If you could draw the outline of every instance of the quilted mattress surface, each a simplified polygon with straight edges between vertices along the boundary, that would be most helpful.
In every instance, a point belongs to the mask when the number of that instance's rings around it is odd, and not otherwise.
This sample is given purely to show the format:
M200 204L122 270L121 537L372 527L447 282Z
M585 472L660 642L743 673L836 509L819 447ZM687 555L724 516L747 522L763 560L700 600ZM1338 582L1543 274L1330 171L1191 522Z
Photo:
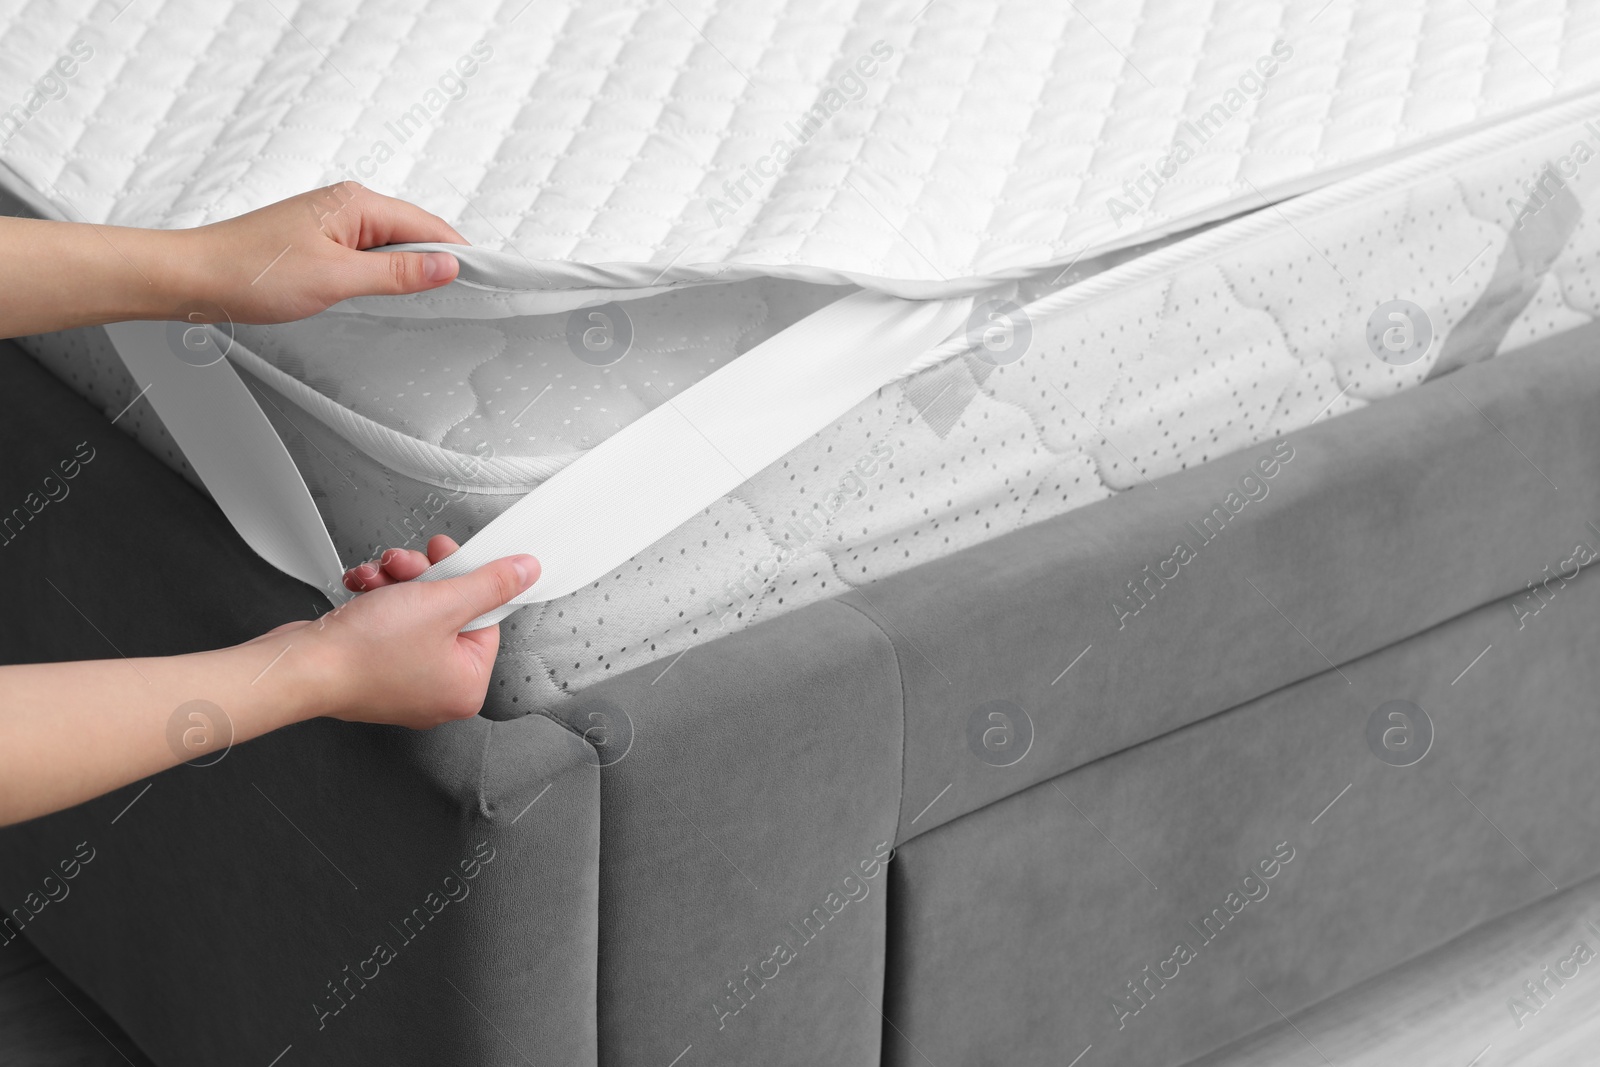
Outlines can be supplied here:
M1600 236L1586 211L1600 137L1585 126L1600 73L1600 7L1564 2L1237 3L528 5L468 12L437 2L234 5L145 0L132 6L0 3L0 98L21 101L25 120L0 127L0 178L39 214L139 225L198 225L345 176L420 202L448 218L530 297L523 305L465 283L425 299L362 302L289 327L239 328L233 360L283 436L346 562L444 530L462 538L599 442L786 326L860 285L918 297L970 292L1003 308L1017 346L996 351L961 339L592 587L512 618L504 656L540 701L707 638L1386 396L1435 375L1591 319ZM100 333L31 339L31 350L181 467ZM1423 309L1433 341L1412 360L1381 359L1369 336L1376 308L1400 297ZM576 357L570 328L603 300L620 308L634 339L625 358L602 366ZM67 78L49 72L73 48L90 53Z
M1228 215L1479 123L1591 86L1600 70L1600 7L1574 0L1334 0L1105 0L944 4L913 0L710 0L681 4L616 4L603 0L465 5L432 0L347 0L270 4L164 0L6 0L0 7L0 100L23 101L79 39L93 53L6 144L5 165L60 207L97 221L172 227L210 222L341 177L354 177L458 221L471 241L541 262L553 288L604 267L627 279L660 281L751 272L908 285L924 294L965 278L1022 271Z

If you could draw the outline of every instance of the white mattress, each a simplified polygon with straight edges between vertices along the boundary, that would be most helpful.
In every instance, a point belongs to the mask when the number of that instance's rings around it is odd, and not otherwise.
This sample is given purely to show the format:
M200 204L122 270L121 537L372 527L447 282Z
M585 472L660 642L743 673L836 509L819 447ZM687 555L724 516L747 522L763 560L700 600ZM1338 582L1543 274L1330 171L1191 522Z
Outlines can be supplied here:
M509 295L456 285L428 299L368 302L286 327L240 328L235 360L285 439L346 562L443 530L463 538L596 443L799 317L858 285L918 296L971 292L1023 306L1034 337L1026 358L995 367L957 343L925 370L895 383L590 588L512 617L501 678L520 673L535 703L748 624L1392 394L1440 372L1589 320L1595 313L1593 162L1519 229L1509 201L1581 137L1600 72L1600 9L1547 0L1480 9L1466 3L1174 3L1047 5L731 4L704 7L514 6L476 22L442 3L324 4L300 9L146 1L128 9L0 4L0 92L19 99L73 39L90 41L96 55L0 149L10 187L48 213L133 224L184 225L213 220L343 175L452 62L484 38L495 52L368 183L427 204L487 249L486 266L530 290ZM881 39L893 53L771 179L717 226L705 204ZM1133 215L1111 220L1105 201L1153 164L1277 42L1289 43L1261 100L1247 103ZM116 415L137 392L98 333L29 340L38 356ZM624 300L637 338L623 362L596 369L567 351L569 305ZM1438 335L1425 358L1403 367L1377 360L1364 341L1368 315L1397 296L1426 308ZM854 493L815 536L792 524L842 484ZM160 430L135 407L121 421L161 451ZM757 579L782 545L799 551L774 579Z

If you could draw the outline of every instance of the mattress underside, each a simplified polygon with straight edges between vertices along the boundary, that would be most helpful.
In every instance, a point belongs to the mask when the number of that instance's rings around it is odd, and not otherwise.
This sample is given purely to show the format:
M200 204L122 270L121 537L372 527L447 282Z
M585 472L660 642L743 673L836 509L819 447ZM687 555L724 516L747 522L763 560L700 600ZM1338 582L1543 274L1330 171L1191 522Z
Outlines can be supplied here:
M1047 283L997 291L1037 310L1026 356L998 365L968 352L885 388L781 461L588 589L512 617L502 652L539 704L587 686L610 672L679 653L708 638L871 581L1390 395L1436 375L1592 320L1597 309L1592 163L1554 184L1541 175L1600 138L1574 123L1308 217L1284 217L1279 225L1052 314ZM354 562L392 544L419 546L436 531L469 537L538 480L515 482L524 435L550 453L631 420L629 405L653 406L837 291L798 283L767 280L683 291L632 303L639 349L611 368L585 367L565 351L565 315L499 320L400 320L331 316L290 327L244 333L247 377L301 469L344 559ZM137 393L98 333L86 331L28 340L31 351L115 416ZM1425 309L1436 336L1425 357L1398 367L1378 358L1365 341L1366 320L1378 305L1401 296ZM392 456L356 432L359 424L396 426L432 452ZM508 455L514 459L490 478L470 457ZM143 426L136 403L118 424ZM1528 193L1542 179L1548 195L1536 206ZM795 556L777 569L780 545Z

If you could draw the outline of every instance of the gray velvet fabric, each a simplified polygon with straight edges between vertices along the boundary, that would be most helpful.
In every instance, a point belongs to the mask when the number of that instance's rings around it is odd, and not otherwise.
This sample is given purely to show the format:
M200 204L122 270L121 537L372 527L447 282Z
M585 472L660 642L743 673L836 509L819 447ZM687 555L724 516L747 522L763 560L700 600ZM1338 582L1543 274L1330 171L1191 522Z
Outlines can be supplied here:
M1163 560L1271 447L1229 457L612 679L542 713L529 707L504 666L485 717L422 736L318 722L240 747L214 768L176 768L120 816L139 788L0 835L0 900L88 837L102 850L72 899L37 919L38 943L164 1065L268 1061L292 1041L299 1062L811 1063L916 1062L899 1030L940 1063L1069 1062L1081 1026L1098 1026L1116 967L1170 947L1167 923L1287 837L1288 803L1332 796L1353 699L1331 668L1425 633L1359 667L1372 692L1430 685L1477 652L1434 643L1438 624L1516 590L1571 553L1600 497L1597 332L1587 329L1530 353L1468 368L1378 406L1294 433L1263 498L1246 504L1119 630L1110 599ZM1 549L0 596L38 607L0 622L0 654L10 660L99 654L174 651L235 640L310 610L312 594L254 561L205 501L62 390L40 384L24 403L6 398L0 438L22 472L92 432L105 453L49 521L54 532ZM1427 795L1405 893L1444 893L1432 924L1417 901L1399 907L1412 921L1361 928L1334 871L1317 891L1292 889L1329 853L1394 893L1394 845L1389 827L1293 860L1266 904L1255 964L1289 1009L1539 890ZM1536 848L1560 849L1592 813L1563 796L1567 764L1555 763L1541 803L1575 804L1571 826L1535 830L1536 757L1590 755L1562 700L1592 680L1573 647L1537 659L1551 680L1501 695L1548 703L1535 748L1501 766L1509 783L1454 780ZM482 840L497 850L472 890L320 1031L312 1000ZM1206 1005L1139 1017L1141 1053L1167 1060L1260 1020ZM1044 807L1066 771L1086 815L1131 855L1151 855L1156 894L1088 828ZM1419 783L1437 765L1489 779L1489 748L1476 741L1401 781ZM1032 746L1009 767L1000 710L1032 716ZM1272 926L1270 906L1304 894L1319 928ZM108 530L144 568L96 564ZM1162 753L1126 793L1108 767ZM1209 732L1227 720L1258 724L1227 742ZM1036 921L1002 929L995 900ZM200 579L220 569L232 577L225 596ZM1434 888L1476 862L1471 884ZM94 626L42 581L49 574Z
M717 1062L872 1063L838 1041L857 1016L820 982L749 1049L716 1042L790 995L789 969L714 1037L666 1039L694 1018L705 973L738 977L722 960L729 947L764 940L787 916L763 914L764 877L743 880L735 865L792 865L814 856L847 857L862 823L895 821L902 843L969 811L1000 813L1004 797L1117 749L1139 744L1311 675L1383 647L1510 591L1571 552L1600 484L1594 409L1600 386L1590 335L1464 372L1359 417L1332 421L1290 438L1295 458L1281 463L1266 498L1250 503L1119 636L1108 602L1113 576L1135 576L1205 503L1221 501L1257 457L1228 457L1149 490L1076 513L691 652L680 661L630 673L597 687L562 713L578 727L590 699L640 709L671 752L658 766L628 758L603 774L601 1025L604 1062L644 1065L693 1045ZM1004 698L1037 712L1033 749L1012 767L993 767L972 753L972 712ZM1019 1005L978 1000L1009 1043L952 1046L977 1062L1004 1063L1062 1046ZM899 1012L971 1022L964 985L913 984L890 962L888 1046L898 1045ZM869 775L893 775L893 764L849 749L876 742L879 716L903 716L905 788L899 792ZM940 961L995 978L1020 946L979 940ZM922 922L889 894L900 941L938 947L947 936L943 920ZM963 901L989 891L982 856L952 855L946 873ZM1463 928L1464 910L1440 910L1436 927L1393 944L1400 957ZM1308 994L1332 991L1385 955L1357 952L1346 971L1308 981ZM1102 619L1113 622L1102 659L1090 654L1061 676ZM806 733L829 757L803 768L782 757ZM842 798L896 809L863 811L848 824L826 807ZM684 815L699 829L701 868L683 862ZM1077 975L1075 948L1051 941L1051 965ZM880 995L846 964L860 1012ZM1567 480L1562 494L1532 472L1530 459ZM878 695L841 704L841 683L872 692ZM1097 912L1072 906L1074 920L1092 926ZM804 892L785 882L790 910ZM1447 870L1448 842L1434 843ZM989 825L1004 838L1012 822Z
M1233 709L1038 785L903 844L892 867L889 1016L900 1029L887 1040L887 1064L1062 1065L1092 1044L1086 1063L1173 1067L1407 960L1477 925L1600 871L1600 793L1589 787L1600 750L1594 695L1600 685L1593 635L1600 629L1600 579L1585 571L1520 630L1508 605L1497 601L1401 643ZM1431 717L1435 740L1420 762L1400 768L1379 760L1367 744L1367 724L1373 710L1392 700L1411 700ZM1281 845L1294 856L1269 879L1245 877ZM1186 963L1175 950L1181 942L1194 953Z
M21 917L29 938L117 1019L162 1066L268 1062L292 1044L296 1062L520 1063L533 1054L566 1064L594 1063L600 777L591 746L547 717L510 722L473 719L422 734L319 720L237 747L213 767L181 767L70 811L0 831L0 901L24 904L84 841L95 855L70 883L71 894ZM185 652L247 638L287 619L309 615L316 595L255 560L207 501L25 358L6 350L7 389L0 397L0 444L10 493L87 439L96 451L65 499L48 506L0 551L0 601L13 606L0 621L0 658L9 661ZM379 942L391 947L393 962L366 965Z
M899 816L902 840L1084 763L1170 731L1399 640L1541 577L1541 569L1565 559L1593 519L1600 478L1600 361L1594 357L1597 331L1586 328L1521 353L1464 369L1384 402L1288 436L1294 457L1259 482L1267 495L1242 507L1207 544L1193 530L1273 448L1259 446L989 542L842 597L879 621L894 643L905 677L907 714L905 785ZM1032 718L1033 746L1021 763L999 768L971 755L967 731L977 708L1007 700ZM1169 581L1159 571L1181 540L1196 553ZM1139 605L1127 589L1129 581L1147 581L1148 605L1126 618L1111 604Z
M882 865L894 841L902 739L899 679L889 641L869 620L845 605L825 603L686 654L667 669L633 672L588 691L556 712L579 730L598 712L613 722L628 716L636 726L631 751L604 769L601 778L600 1017L602 1063L665 1065L692 1045L696 1063L867 1064L878 1062L887 876Z

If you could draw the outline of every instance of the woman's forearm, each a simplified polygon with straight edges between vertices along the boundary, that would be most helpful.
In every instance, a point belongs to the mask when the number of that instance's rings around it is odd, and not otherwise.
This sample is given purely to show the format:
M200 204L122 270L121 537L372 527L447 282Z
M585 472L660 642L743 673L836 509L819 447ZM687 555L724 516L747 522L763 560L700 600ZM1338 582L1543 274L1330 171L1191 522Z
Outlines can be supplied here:
M156 658L0 666L0 826L60 810L194 758L216 759L224 746L245 742L283 726L318 716L423 729L473 716L482 708L499 644L498 626L462 632L462 626L527 590L538 578L539 562L528 555L495 560L461 577L422 582L414 580L459 546L442 534L429 541L428 554L398 548L348 573L349 588L366 592L314 620L292 622L250 642L214 651Z
M6 753L6 774L0 778L0 826L73 805L196 757L213 757L225 747L316 715L321 676L318 647L291 632L220 650L170 657L0 667L0 752Z
M169 318L181 313L179 292L193 291L185 245L187 231L165 231L0 217L0 246L10 253L0 259L0 338L120 321Z

